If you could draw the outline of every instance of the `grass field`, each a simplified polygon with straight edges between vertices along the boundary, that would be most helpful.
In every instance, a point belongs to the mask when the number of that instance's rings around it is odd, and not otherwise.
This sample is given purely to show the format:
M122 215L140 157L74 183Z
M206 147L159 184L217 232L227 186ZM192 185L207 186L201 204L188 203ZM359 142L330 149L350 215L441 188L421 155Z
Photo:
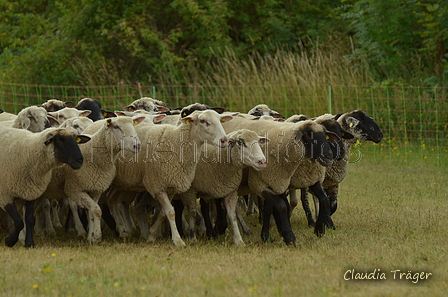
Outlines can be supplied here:
M10 248L0 245L0 296L424 296L448 296L448 198L448 169L443 166L432 166L428 168L423 161L413 162L409 165L395 165L392 159L384 163L370 159L366 155L360 162L351 164L349 173L340 190L339 207L333 218L338 230L329 232L322 238L315 238L312 229L307 227L304 213L300 208L295 210L292 217L293 229L297 237L297 246L284 246L275 228L271 231L277 240L271 243L262 243L259 238L260 227L255 217L247 219L255 235L244 238L247 246L243 248L233 247L231 235L223 236L216 241L203 239L184 248L175 248L170 240L162 240L155 244L149 244L136 240L124 244L105 231L103 243L89 248L86 242L73 236L62 234L56 238L37 237L35 249L26 249L20 245ZM383 272L386 280L351 280L353 268L355 272L374 273L378 279ZM420 272L428 273L428 280L421 280ZM400 278L400 274L409 272L411 279L406 279L407 273ZM4 238L6 234L3 230L0 235Z

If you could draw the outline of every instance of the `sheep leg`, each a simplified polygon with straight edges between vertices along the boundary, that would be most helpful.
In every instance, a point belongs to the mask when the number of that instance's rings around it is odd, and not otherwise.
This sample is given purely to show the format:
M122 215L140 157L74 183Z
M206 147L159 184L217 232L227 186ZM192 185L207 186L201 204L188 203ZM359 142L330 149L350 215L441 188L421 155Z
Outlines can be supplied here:
M234 244L237 246L245 246L244 240L243 242L238 226L238 224L236 214L236 206L238 201L238 197L236 192L235 192L228 195L224 198L224 204L227 211L227 215L230 221L230 224L232 228Z
M25 243L25 247L35 247L35 244L33 238L33 231L35 218L34 215L34 200L30 201L26 201L25 204L25 224L26 228Z
M209 201L205 201L207 200L201 198L200 200L201 212L204 219L204 221L206 229L206 233L207 237L211 238L215 238L218 236L217 235L212 225L210 216L210 212Z
M129 235L126 230L122 217L120 213L119 208L120 207L118 201L119 195L120 197L119 192L114 192L107 200L107 204L109 208L111 214L115 222L116 226L115 230L113 231L118 233L120 238L127 238Z
M56 232L53 226L53 223L51 219L51 205L49 200L44 198L41 202L41 215L43 215L44 229L45 234L50 235L56 235Z
M248 236L252 235L252 233L250 229L246 223L244 219L242 214L242 210L239 206L239 203L236 208L236 215L239 223L240 223L243 233ZM238 201L241 202L241 200L244 204L244 197L238 197Z
M72 199L68 199L69 205L71 212L72 218L74 222L76 231L77 231L79 237L86 237L87 233L82 223L78 213L78 205Z
M176 199L172 201L172 204L174 208L175 212L175 220L176 226L181 237L184 237L184 235L182 223L182 219L184 207L184 205L181 200L177 199Z
M130 208L130 204L133 202L128 200L130 200L129 198L131 197L127 197L122 203L123 207L122 210L122 214L123 220L128 229L130 234L132 234L136 232L136 226L131 216ZM133 196L132 199L134 198Z
M100 241L101 241L102 232L101 229L101 220L102 212L99 206L87 193L83 192L79 192L70 197L73 201L77 201L82 206L87 209L88 213L88 232L87 239L90 245L92 245Z
M135 199L134 206L135 213L137 222L140 230L140 234L142 238L147 239L148 239L149 235L148 216L147 218L146 208L149 199L145 196L145 193L138 193Z
M9 204L5 205L4 209L9 216L10 216L13 221L14 228L7 238L5 239L5 243L8 247L12 247L16 244L18 240L19 234L24 227L24 223L22 218L19 213L14 202Z
M296 239L295 235L292 231L291 225L289 219L289 204L285 194L281 195L275 195L267 191L262 192L262 196L266 199L264 207L262 234L262 239L266 242L269 238L269 228L271 215L273 215L279 232L282 236L286 244L295 243Z
M225 234L225 232L227 228L227 224L226 211L223 207L222 202L223 198L217 198L219 199L215 199L216 211L217 216L216 218L215 225L215 229L218 234Z
M52 223L54 228L58 229L62 228L62 225L59 216L60 206L57 200L52 200L50 204L50 208L52 217Z
M290 202L290 209L291 207L290 216L291 216L293 210L297 207L298 203L297 192L296 194L296 189L291 189L289 190Z
M187 192L182 195L181 201L183 205L187 208L188 214L188 218L189 216L188 222L187 237L192 241L196 241L196 225L197 212L196 199L196 195L192 195L192 193ZM178 210L176 208L176 217L180 216L180 218L182 218L181 214L183 213L178 214ZM179 211L184 211L180 209Z
M332 186L325 190L327 194L330 201L330 205L331 209L330 211L330 215L333 215L334 213L337 209L337 200L338 194L339 184L335 184L337 185Z
M43 226L45 224L42 212L43 212L42 203L43 202L42 199L38 199L36 203L35 204L35 223L34 230L35 234L39 235L44 233ZM22 236L21 239L22 241Z
M309 205L308 196L308 188L305 188L301 189L301 200L303 209L305 212L307 219L308 223L308 226L311 227L315 226L315 222ZM315 209L317 209L316 206L315 204ZM316 218L317 216L317 211L316 213Z
M119 237L119 233L117 230L117 226L116 222L111 213L107 202L105 202L100 205L102 212L102 217L107 226L113 231L116 237Z
M248 216L254 215L255 211L255 202L251 194L249 194L248 197L247 209L246 214Z
M330 211L330 205L329 200L324 191L320 182L317 183L309 187L309 189L314 196L316 196L319 201L319 212L316 223L314 232L316 236L320 237L325 234L325 227L330 226L331 222Z
M162 209L161 214L164 214L167 218L170 225L170 227L172 235L172 239L175 245L178 246L185 246L185 244L180 235L177 229L175 221L175 211L168 196L166 192L162 192L156 195L156 199L158 200L161 205ZM150 236L155 233L156 230L154 229L153 228L159 220L160 214L156 222L150 229ZM162 222L160 221L159 225Z

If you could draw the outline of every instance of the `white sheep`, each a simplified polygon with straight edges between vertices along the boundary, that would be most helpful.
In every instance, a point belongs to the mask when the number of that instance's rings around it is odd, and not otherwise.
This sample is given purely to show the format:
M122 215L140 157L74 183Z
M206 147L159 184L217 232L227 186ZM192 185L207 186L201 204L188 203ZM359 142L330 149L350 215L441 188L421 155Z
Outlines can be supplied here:
M73 129L77 131L81 134L87 127L93 123L93 122L90 118L83 116L79 117L76 117L70 118L64 121L60 126L60 128Z
M64 162L74 169L79 169L83 163L83 157L77 143L87 142L90 138L65 129L47 129L39 133L35 133L25 130L0 126L1 139L0 144L0 180L0 192L3 196L0 200L0 205L14 221L14 230L5 240L7 246L12 246L18 241L19 232L25 227L14 203L14 199L19 198L26 201L25 223L27 227L25 242L25 246L34 246L32 235L34 216L33 212L34 202L46 189L51 179L52 171Z
M258 104L250 110L249 110L248 114L251 115L260 117L264 115L267 116L271 116L275 118L279 118L283 119L284 118L281 114L274 110L270 109L268 105L264 104Z
M47 112L54 112L62 109L66 107L70 107L73 103L72 101L63 102L63 101L56 99L49 99L41 105Z
M126 111L133 111L141 109L152 113L165 112L169 111L169 108L168 108L166 103L162 101L148 97L143 97L134 101L130 104L124 107L125 112Z
M144 117L133 118L123 117L116 117L97 121L87 127L83 132L88 135L91 134L91 141L80 148L86 159L84 166L79 171L74 171L66 166L62 166L54 170L51 181L42 197L56 199L63 197L67 197L88 210L88 215L89 227L87 239L91 245L101 240L101 230L100 226L101 210L97 203L100 195L109 187L115 176L115 159L120 152L121 148L126 149L133 154L137 153L140 149L140 142L133 126L144 120Z
M79 110L75 108L71 108L67 107L53 112L48 112L48 114L55 118L57 120L62 124L67 119L76 117L85 116L85 117L91 114L91 110Z
M245 246L238 228L236 216L237 192L242 179L243 169L247 167L251 167L255 170L263 170L266 166L266 160L259 143L265 143L269 140L263 137L259 137L255 132L246 129L242 129L229 133L227 137L229 145L226 149L220 149L210 145L206 145L202 146L202 152L197 164L195 177L189 190L174 197L182 200L182 202L187 206L190 217L188 235L190 239L195 240L196 204L196 198L211 199L224 198L224 203L232 226L234 243L238 246Z
M173 242L177 247L185 245L178 232L175 222L175 213L171 201L175 193L181 193L188 190L194 178L198 155L201 146L206 142L225 147L227 143L227 138L221 123L232 119L232 117L220 115L211 110L197 111L182 119L182 124L177 126L169 125L154 125L149 128L142 129L136 128L138 134L145 147L135 160L132 155L117 159L117 175L112 184L120 189L139 191L145 191L158 200L162 207L161 215L150 229L149 241L155 241L155 234L163 220L163 215L167 216L170 224Z
M8 126L13 128L22 129L28 130L32 132L40 132L47 128L54 126L58 126L60 124L53 117L48 115L44 108L36 106L31 106L23 109L16 115L11 114L7 114L3 117L4 121L0 120L0 124L4 126Z

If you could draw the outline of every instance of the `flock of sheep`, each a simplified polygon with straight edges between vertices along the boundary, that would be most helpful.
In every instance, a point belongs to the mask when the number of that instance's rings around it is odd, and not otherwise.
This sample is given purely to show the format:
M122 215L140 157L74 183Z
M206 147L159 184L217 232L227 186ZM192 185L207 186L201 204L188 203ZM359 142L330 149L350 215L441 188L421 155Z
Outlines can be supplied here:
M309 223L317 236L322 236L327 228L335 228L331 216L336 210L339 183L345 178L351 145L358 140L381 141L383 136L381 129L365 112L359 110L337 115L326 114L312 119L303 115L296 115L287 119L264 104L257 105L247 113L230 112L196 103L180 109L171 109L162 101L144 97L113 113L102 109L99 100L87 98L81 99L74 108L69 107L73 103L52 99L39 106L26 107L16 115L0 111L0 179L0 201L2 226L10 233L5 242L7 246L14 246L20 238L28 248L34 246L33 231L52 235L65 219L80 236L87 236L88 243L95 244L101 240L105 223L121 238L128 238L135 233L137 224L141 236L150 243L162 236L163 222L168 222L175 246L185 246L184 239L197 240L197 233L213 236L227 225L226 213L231 227L235 245L243 246L244 242L239 229L239 222L244 233L250 233L238 206L241 201L257 204L263 219L261 238L268 241L270 221L273 215L278 230L287 245L296 241L290 222L291 211L298 203L296 190L301 189L301 200ZM316 217L311 214L307 197L308 191L314 196Z

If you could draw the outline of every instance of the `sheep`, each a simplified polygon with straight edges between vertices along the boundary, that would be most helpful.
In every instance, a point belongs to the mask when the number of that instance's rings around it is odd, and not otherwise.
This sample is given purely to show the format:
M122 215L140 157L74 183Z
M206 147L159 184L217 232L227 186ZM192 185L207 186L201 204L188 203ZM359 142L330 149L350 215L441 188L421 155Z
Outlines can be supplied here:
M266 199L273 203L277 212L285 214L277 217L282 221L277 225L281 226L281 233L286 243L292 243L296 240L290 226L287 207L284 200L280 196L289 189L291 177L301 163L311 160L319 162L323 165L327 165L331 162L332 154L329 143L327 141L326 136L331 141L339 141L339 137L332 132L326 131L324 127L310 120L296 123L290 123L270 121L251 121L238 116L231 122L222 124L227 132L233 131L242 128L246 128L254 131L261 135L266 135L270 140L269 147L272 150L267 149L265 154L268 161L266 170L258 171L247 169L248 177L240 186L239 195L244 195L253 193ZM319 216L315 231L316 235L322 235L325 230L325 225L329 219L329 212L322 211ZM328 201L322 201L322 204L328 204ZM271 162L268 158L272 158Z
M0 124L4 125L4 122L10 122L4 126L11 126L9 125L13 123L12 122L18 117L15 114L6 112L0 109Z
M335 161L327 168L324 181L323 181L322 186L329 198L331 208L330 212L331 216L337 209L337 200L339 185L344 179L347 173L351 147L357 140L366 140L378 143L383 139L383 133L376 122L363 111L359 110L355 110L351 112L337 115L333 117L341 126L344 130L354 136L354 138L344 140L345 156L343 159ZM302 204L307 215L309 225L315 224L309 208L306 189L303 189L301 195ZM319 206L315 201L316 209L319 209Z
M25 217L26 231L25 246L30 247L34 246L32 233L34 217L33 210L34 202L46 189L51 179L52 171L64 162L74 169L80 169L84 160L78 144L86 142L90 140L89 136L79 135L75 132L64 129L47 129L37 134L26 130L0 126L1 139L0 144L0 177L2 181L0 185L0 192L3 196L0 200L0 207L5 210L14 222L14 229L5 240L6 246L13 247L18 240L19 233L24 227L23 221L15 206L14 199L19 198L25 200Z
M86 117L74 117L66 120L60 125L60 128L73 129L77 131L81 134L87 127L93 123L93 122L90 118Z
M93 121L97 121L106 118L112 117L116 117L116 116L113 112L103 109L101 104L98 100L90 98L82 98L75 107L76 109L81 110L90 110L91 114L85 115Z
M328 131L332 132L340 138L339 142L331 143L331 147L334 161L326 166L323 166L317 163L305 163L301 166L298 167L291 179L290 189L289 189L291 205L290 213L297 204L296 189L301 189L308 188L313 194L317 200L316 201L328 200L326 194L323 190L322 185L323 180L324 180L327 168L334 162L340 161L344 158L345 154L343 139L352 139L353 135L342 129L341 125L336 121L334 120L332 115L325 114L312 120L323 126ZM330 219L327 223L329 228L334 228L333 222ZM307 216L309 216L311 212L307 212Z
M299 115L293 115L286 119L285 122L290 122L295 123L297 122L311 119L311 118L305 115L301 114Z
M41 107L35 106L31 106L23 109L16 115L6 113L4 117L3 116L4 121L0 120L0 124L4 126L8 126L13 128L22 129L28 130L32 132L40 132L47 128L54 126L58 126L59 122L51 116L47 115L47 112Z
M258 104L250 110L249 110L248 114L251 115L256 116L260 116L260 117L264 115L269 116L271 116L275 118L279 118L283 119L284 117L279 113L269 108L268 105L264 104Z
M134 101L130 104L124 107L125 112L126 111L133 111L141 109L144 110L154 113L163 112L168 112L169 110L167 104L159 100L148 97L143 97Z
M266 166L266 160L259 143L266 143L268 139L258 136L255 132L245 129L241 129L227 134L228 144L227 150L221 150L211 145L204 145L202 148L202 153L196 168L196 174L189 190L176 196L175 199L180 198L187 207L190 217L188 234L191 239L195 240L195 233L194 229L196 218L196 197L200 197L206 199L211 199L225 197L224 202L233 230L233 239L236 246L244 246L237 224L236 217L237 192L242 178L243 169L246 167L254 168L254 170L263 170Z
M212 110L216 111L217 113L221 114L224 112L224 108L216 107L211 107L205 104L198 103L194 103L180 109L178 114L175 114L171 112L170 113L162 122L163 124L167 124L178 125L180 122L180 118L183 118L189 115L195 111Z
M61 124L66 120L70 118L84 116L88 116L92 113L90 112L92 111L88 110L81 111L75 108L71 108L67 107L66 108L53 112L48 112L49 116L50 115L61 123Z
M227 143L227 138L221 123L232 119L231 116L220 115L211 109L204 111L196 111L189 116L181 119L181 124L177 126L169 125L154 125L149 128L136 129L139 136L143 143L147 145L145 153L139 153L135 162L129 162L133 159L125 155L123 159L116 159L117 173L112 185L120 189L136 191L146 191L162 205L162 212L150 229L149 241L155 241L155 233L159 228L164 215L168 216L173 241L176 246L186 246L181 238L175 224L175 212L170 202L175 194L184 192L188 190L194 178L197 161L198 149L206 142L225 147Z
M48 112L54 112L62 109L66 107L70 107L73 103L72 101L63 102L63 101L56 99L49 99L41 105L39 106L42 107Z
M115 165L114 161L122 147L134 154L140 150L140 141L135 131L134 126L142 122L144 117L131 118L125 117L117 117L96 121L85 129L84 134L91 134L91 138L90 142L80 148L82 152L85 156L90 156L90 160L78 171L74 171L66 166L61 166L53 171L52 177L47 189L41 196L52 199L57 199L63 197L67 197L81 206L85 207L88 211L89 228L87 238L89 244L95 244L101 240L101 230L100 226L101 210L97 203L101 193L107 190L115 176Z

